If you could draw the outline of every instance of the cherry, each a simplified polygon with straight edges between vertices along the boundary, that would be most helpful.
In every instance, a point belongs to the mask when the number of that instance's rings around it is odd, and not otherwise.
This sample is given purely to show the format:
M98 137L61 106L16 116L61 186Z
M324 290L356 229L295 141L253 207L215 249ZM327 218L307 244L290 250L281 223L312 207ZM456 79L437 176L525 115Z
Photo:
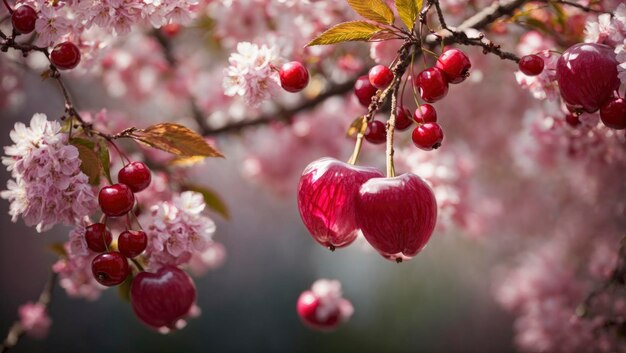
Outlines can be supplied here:
M31 6L25 5L21 5L14 10L11 16L12 23L13 27L18 33L25 34L31 33L35 28L35 23L38 17L37 13Z
M420 94L423 100L430 103L433 103L441 99L447 95L448 89L448 82L444 72L437 68L428 68L421 72L414 81L414 85L419 88Z
M365 139L371 143L376 144L380 144L385 143L386 139L386 127L384 123L380 121L374 120L369 123L364 135Z
M372 97L376 94L377 90L370 82L369 77L365 75L360 77L359 77L355 83L354 90L355 94L357 97L361 105L368 107L372 101Z
M570 113L566 115L565 120L570 126L575 127L581 124L581 122L578 115L576 114Z
M88 248L96 252L102 252L106 251L112 240L111 232L107 229L105 224L101 223L96 223L90 225L86 227L85 238Z
M186 316L189 312L196 299L196 289L193 281L185 272L174 266L166 265L158 270L156 273L142 272L137 275L132 282L130 290L130 299L133 310L139 319L146 324L154 328L167 327L173 328L177 321Z
M341 322L341 311L339 307L335 307L332 311L328 312L323 316L319 313L318 309L320 308L321 302L319 298L311 291L305 291L299 296L297 303L297 313L304 324L314 329L325 331L329 331L335 329Z
M391 70L387 67L383 65L376 65L370 69L368 77L370 82L375 88L379 89L383 89L387 87L393 80L394 76Z
M435 66L437 68L444 72L449 83L457 84L464 81L469 75L469 70L471 67L471 62L464 52L455 48L447 50L440 55Z
M409 128L413 123L410 111L405 107L398 107L395 122L395 129L401 131L403 131Z
M612 48L603 44L591 43L581 43L568 48L557 61L556 74L561 96L567 105L574 109L582 109L590 113L595 112L611 99L615 90L619 88L620 82L618 77L616 56Z
M421 124L429 122L437 122L437 113L435 109L432 105L428 104L422 104L415 110L413 118L416 122Z
M92 272L95 279L101 284L107 286L112 286L120 284L127 278L130 273L130 269L126 258L118 252L113 251L111 252L107 252L97 255L92 262Z
M50 53L50 59L52 64L61 70L67 70L75 68L79 64L81 57L80 51L78 47L74 44L70 42L62 42L54 47Z
M430 238L435 227L437 216L437 204L432 189L418 176L410 173L391 178L372 178L362 185L356 202L357 222L366 240L379 252L385 257L391 260L399 261L412 258L423 248Z
M98 196L99 205L103 213L107 215L107 216L116 217L124 215L130 211L134 205L135 199L134 195L129 187L124 184L113 184L115 185L106 186L101 189Z
M147 236L144 231L126 230L119 235L118 242L118 246L119 252L123 255L128 258L133 258L139 255L146 249L147 245Z
M518 65L521 72L528 76L536 76L542 73L544 66L544 60L540 56L536 55L527 55L520 58Z
M301 62L294 61L283 64L279 71L279 76L281 85L286 91L294 93L303 90L307 85L309 81L309 74L307 70Z
M382 176L381 172L371 167L361 167L352 165L330 158L321 158L309 164L304 171L299 181L297 199L299 212L304 224L314 239L322 245L331 249L345 247L355 240L358 232L354 204L360 186L370 178Z
M135 161L128 164L121 169L118 173L118 179L119 183L125 184L135 193L139 192L145 189L150 185L151 181L151 174L150 170L144 163Z
M440 147L444 136L440 125L435 122L429 122L421 125L415 129L412 134L412 139L415 145L419 148L426 151L436 149Z
M616 98L611 100L607 103L601 108L600 113L601 120L607 127L619 130L626 129L626 101L622 98Z

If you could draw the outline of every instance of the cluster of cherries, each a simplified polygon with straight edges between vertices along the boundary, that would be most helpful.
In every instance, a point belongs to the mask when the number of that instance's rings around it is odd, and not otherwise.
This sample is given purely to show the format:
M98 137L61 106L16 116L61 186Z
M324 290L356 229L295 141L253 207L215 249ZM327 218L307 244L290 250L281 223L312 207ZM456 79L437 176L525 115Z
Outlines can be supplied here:
M405 107L401 105L397 107L395 125L395 129L402 131L408 129L414 121L419 125L413 130L412 139L417 147L423 150L432 150L440 147L444 137L442 128L437 122L437 114L435 108L430 104L440 100L447 95L449 84L456 84L464 81L468 76L471 63L468 57L461 51L457 49L448 49L440 55L434 67L428 68L419 73L413 80L413 84L418 91L425 104L420 104L413 114ZM376 65L370 69L369 74L359 77L355 84L354 91L360 103L367 108L378 90L382 90L389 86L395 77L392 70L383 65ZM365 135L366 140L375 144L383 144L386 140L386 130L384 122L376 120L369 122Z
M599 111L601 120L605 126L618 130L626 129L626 101L620 97L618 91L620 84L618 76L616 55L611 47L602 44L592 43L579 43L567 49L557 61L556 74L561 96L570 112L566 117L566 121L572 126L576 126L580 124L578 117L582 112L594 113ZM519 64L520 71L529 76L535 76L541 74L544 69L544 61L539 55L528 55L521 58Z
M67 70L75 68L80 62L81 56L79 48L72 42L67 41L58 44L53 48L49 55L50 62L57 68L61 70ZM34 31L36 22L38 18L37 12L30 5L21 5L14 10L11 15L12 24L16 34L28 34Z
M169 327L174 328L177 321L188 314L196 298L195 286L191 278L183 271L173 266L164 266L155 273L141 271L132 280L130 291L131 304L136 315L146 324L155 328ZM110 286L121 284L131 275L131 269L127 261L140 255L147 247L148 238L144 231L127 229L120 234L117 241L117 251L111 249L112 238L111 233L103 223L96 223L86 227L85 238L88 246L92 251L100 253L92 260L92 274L101 285ZM134 194L147 188L151 182L151 172L143 162L130 162L118 172L118 183L104 187L99 191L98 199L101 210L106 217L120 217L128 214L133 209L135 202Z

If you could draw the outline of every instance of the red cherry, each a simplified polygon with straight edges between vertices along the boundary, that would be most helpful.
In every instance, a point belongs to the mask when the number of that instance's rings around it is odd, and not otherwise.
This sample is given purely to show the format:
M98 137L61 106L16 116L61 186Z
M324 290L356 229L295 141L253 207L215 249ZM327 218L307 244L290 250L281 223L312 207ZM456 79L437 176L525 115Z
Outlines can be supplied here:
M182 27L180 24L172 23L168 23L170 24L167 24L161 28L161 32L168 37L172 38L176 36L181 31Z
M607 127L619 130L626 129L626 101L622 98L616 98L611 100L602 107L600 111L600 116L602 121Z
M618 63L613 48L602 44L592 43L579 43L566 50L557 62L556 72L558 84L561 96L567 105L574 109L583 109L590 113L595 112L613 97L614 92L619 88L620 83L617 70Z
M403 131L410 127L413 123L410 111L405 107L398 107L395 122L395 129L401 131ZM385 137L386 139L386 134Z
M364 135L365 139L371 143L376 144L380 144L385 143L386 139L386 127L384 123L380 121L374 120L369 123Z
M115 185L106 186L101 189L98 196L99 205L103 213L107 215L107 216L116 217L124 215L130 211L134 205L135 199L134 195L129 187L124 184L113 184Z
M383 65L376 65L370 69L368 77L370 82L375 88L379 89L383 89L387 87L393 80L394 76L391 70L387 67Z
M31 33L35 28L35 23L38 17L37 13L31 6L25 5L21 5L14 10L11 16L12 23L13 27L18 33L25 34Z
M437 68L428 68L421 72L416 78L414 82L415 86L419 89L422 99L427 102L433 103L441 99L447 95L448 89L448 82L444 72Z
M279 76L281 85L286 91L294 93L303 90L307 85L309 81L309 74L307 70L301 62L294 61L283 64L279 72Z
M299 181L297 199L299 212L304 224L314 239L323 246L333 249L347 246L355 240L359 229L356 224L354 203L360 186L369 179L375 177L381 177L382 173L374 168L354 166L331 158L321 158L309 164L304 171Z
M297 302L297 313L304 324L314 329L325 331L329 331L334 329L341 323L340 320L341 312L339 307L335 308L334 310L323 317L317 313L320 306L320 299L311 291L305 291L300 296Z
M79 64L81 57L80 51L78 47L74 44L70 42L63 42L55 46L50 53L50 59L52 64L61 70L67 70L75 68Z
M432 105L428 104L421 104L415 111L413 118L416 122L421 124L429 122L437 122L437 114L435 109Z
M518 65L521 72L528 76L536 76L542 73L545 64L543 59L537 55L526 55L521 58Z
M118 246L119 252L123 255L128 258L133 258L139 255L146 249L147 245L147 236L145 232L141 231L130 230L126 230L119 235L118 242Z
M441 128L439 124L434 122L432 123L425 123L421 125L414 130L412 134L412 139L415 145L419 148L426 151L436 149L440 147L444 136Z
M150 185L151 181L151 174L150 170L144 163L135 161L137 162L132 162L122 168L118 173L118 179L119 183L125 184L135 193L139 192L145 189Z
M464 52L457 49L448 49L440 55L435 66L437 68L444 72L449 83L457 84L465 80L469 75L469 70L471 67L471 62Z
M90 225L86 227L85 238L88 248L95 252L102 252L106 251L112 240L111 232L107 229L105 224L100 223L96 223Z
M192 279L183 271L175 267L168 265L158 270L157 273L141 272L134 279L131 285L130 294L131 303L133 310L139 319L146 324L154 328L167 327L173 328L177 321L187 315L195 301L196 297L196 289Z
M130 269L126 258L118 252L106 252L96 256L92 262L92 272L95 279L101 284L105 286L112 286L120 284L127 278L130 273Z
M391 178L372 178L361 186L359 196L356 203L357 215L357 222L366 240L385 257L391 260L400 261L414 257L426 244L430 238L435 227L437 216L437 203L432 190L421 178L414 174L404 174Z
M576 127L581 124L581 122L578 115L576 114L571 113L566 115L565 119L568 124L573 127Z
M359 77L355 83L354 90L357 97L361 105L368 107L372 101L372 97L376 94L377 90L370 82L368 76L364 75L364 76Z

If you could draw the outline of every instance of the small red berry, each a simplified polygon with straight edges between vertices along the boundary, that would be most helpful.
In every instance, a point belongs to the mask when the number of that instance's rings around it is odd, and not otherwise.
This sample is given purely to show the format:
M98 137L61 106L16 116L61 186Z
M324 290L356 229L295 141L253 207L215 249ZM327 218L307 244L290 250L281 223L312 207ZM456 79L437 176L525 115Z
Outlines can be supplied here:
M576 127L581 124L581 122L579 118L579 115L571 113L570 113L565 116L565 120L570 126L575 127Z
M123 255L128 258L132 258L137 256L145 250L147 246L147 237L146 233L142 231L126 230L119 235L118 242L118 246L119 252Z
M425 123L413 130L412 139L415 145L419 148L426 151L436 149L440 147L444 136L441 128L439 124L433 122L431 123Z
M120 284L127 278L130 273L130 269L126 258L118 252L107 252L97 255L92 262L92 272L95 279L101 284L107 286L112 286Z
M471 63L468 57L461 50L455 49L448 49L440 55L435 66L444 72L449 83L457 84L465 80L468 76L469 70L471 67Z
M75 68L79 64L81 57L80 51L78 47L74 44L70 42L64 42L56 45L53 49L50 54L50 59L52 64L61 70L67 70Z
M111 232L107 229L105 224L101 223L96 223L90 225L86 227L85 238L88 248L96 252L102 252L106 251L112 240Z
M118 181L121 183L126 185L135 193L139 192L145 189L150 185L151 181L151 174L150 170L143 162L139 162L135 161L130 163L122 168L118 173Z
M365 75L360 77L359 77L355 83L354 90L357 97L361 105L368 107L372 101L372 97L376 94L377 90L370 82L369 77Z
M428 104L423 104L418 107L415 111L413 118L416 122L421 124L429 122L437 122L437 114L435 109L432 105Z
M309 74L307 70L301 62L293 61L283 64L279 71L279 76L282 88L289 92L295 93L300 91L304 89L307 85L309 81Z
M370 82L375 88L379 89L383 89L387 87L393 80L394 76L391 70L387 67L383 65L376 65L370 69L368 77Z
M167 24L161 28L161 32L168 37L172 38L176 36L180 31L182 27L180 24L174 23L170 23L168 24Z
M413 123L410 111L405 107L398 107L395 122L395 129L401 131L403 131L410 127Z
M607 103L601 108L600 113L601 120L607 127L619 130L626 129L626 101L622 98L618 98L611 100Z
M540 56L536 55L526 55L521 58L518 65L521 72L528 76L535 76L540 75L544 68L544 60Z
M419 88L420 94L423 100L430 103L433 103L441 99L447 95L448 89L448 82L444 72L437 68L428 68L421 72L416 78L414 82L415 86Z
M35 28L35 23L38 17L37 12L30 6L26 5L22 5L15 9L12 14L11 17L13 27L18 33L25 34L31 33Z
M336 328L341 322L341 312L339 307L336 307L331 311L327 313L323 316L318 313L321 303L320 299L311 291L305 291L299 296L297 303L297 312L303 323L311 328L323 331L330 331Z
M386 140L386 127L384 123L380 121L374 120L368 124L368 126L364 136L367 141L374 144L383 144Z
M101 189L99 193L98 199L102 212L108 216L115 217L121 216L129 212L133 207L135 200L134 195L129 187L124 184L113 184L115 185L106 186Z

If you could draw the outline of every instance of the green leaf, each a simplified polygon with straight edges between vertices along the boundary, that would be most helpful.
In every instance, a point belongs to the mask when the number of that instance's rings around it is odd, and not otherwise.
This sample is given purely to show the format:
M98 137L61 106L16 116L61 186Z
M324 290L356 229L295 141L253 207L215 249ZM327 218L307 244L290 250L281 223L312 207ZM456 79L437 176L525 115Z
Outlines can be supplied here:
M99 151L98 153L103 172L109 183L113 184L113 182L110 173L110 158L108 146L107 142L104 138L99 141Z
M567 16L561 5L553 1L549 1L549 5L555 10L557 23L563 27L567 26L566 25Z
M206 187L197 185L190 185L192 184L182 186L183 189L189 191L194 191L200 193L203 197L205 202L210 209L219 214L226 219L230 219L230 213L227 206L223 201L219 195L212 190Z
M417 19L419 12L419 7L421 7L421 0L395 0L395 3L400 19L411 32L413 30L414 24ZM419 1L419 6L417 5Z
M361 16L369 20L390 25L394 23L394 15L392 11L386 3L382 0L348 0L349 5Z
M81 161L80 169L89 179L89 183L96 186L99 182L99 178L102 170L102 166L99 157L93 149L95 145L92 141L83 139L74 138L69 142L78 149L79 154L79 158ZM90 148L89 146L93 146Z
M381 31L382 29L370 23L362 21L351 21L347 22L341 23L331 28L324 32L307 44L307 46L326 45L350 41L368 41L372 36Z
M161 123L149 127L145 129L136 129L131 131L126 135L151 147L155 148L180 156L224 157L216 148L207 143L203 137L190 129L184 126L172 123Z

